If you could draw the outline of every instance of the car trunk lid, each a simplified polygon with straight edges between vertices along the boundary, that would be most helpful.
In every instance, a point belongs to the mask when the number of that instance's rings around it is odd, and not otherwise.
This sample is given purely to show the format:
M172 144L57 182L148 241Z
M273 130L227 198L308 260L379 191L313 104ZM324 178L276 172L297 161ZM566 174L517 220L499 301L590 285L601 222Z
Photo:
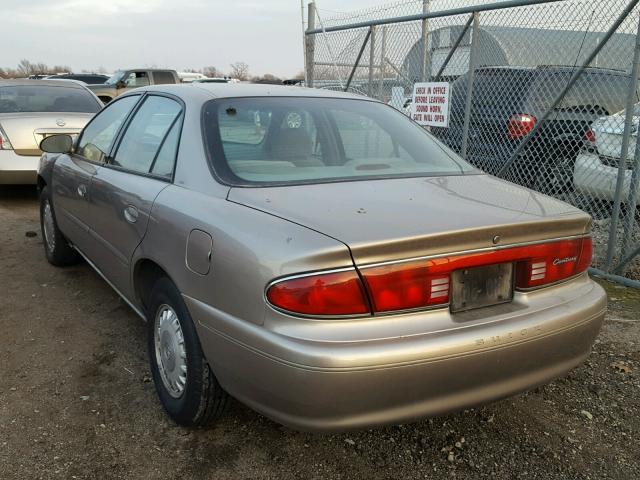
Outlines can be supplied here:
M64 134L77 135L94 114L90 113L77 113L53 112L51 113L16 113L0 115L0 125L7 136L16 154L20 155L35 156L42 154L38 145L45 137L56 134Z
M259 188L231 188L227 200L280 217L320 232L344 243L350 248L355 262L359 265L481 248L579 235L588 232L590 217L574 207L532 191L486 175L474 175L331 183L308 185Z

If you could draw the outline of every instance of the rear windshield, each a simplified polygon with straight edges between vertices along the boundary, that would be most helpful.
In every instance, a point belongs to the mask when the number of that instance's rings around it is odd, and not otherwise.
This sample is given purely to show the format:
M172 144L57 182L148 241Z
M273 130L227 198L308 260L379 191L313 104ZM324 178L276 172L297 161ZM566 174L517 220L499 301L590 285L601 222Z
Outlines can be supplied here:
M100 110L101 106L90 92L80 88L73 88L62 86L8 86L0 88L0 113L45 112L71 112L94 113Z
M204 105L204 135L216 172L227 182L233 184L271 184L308 183L344 179L450 175L475 171L472 167L395 109L373 101L343 99L284 97L216 99Z
M517 108L526 98L535 79L535 73L527 70L507 69L485 69L476 71L473 86L473 105L480 108L509 109ZM459 103L463 108L467 90L468 78L468 73L454 82L452 89L453 101Z

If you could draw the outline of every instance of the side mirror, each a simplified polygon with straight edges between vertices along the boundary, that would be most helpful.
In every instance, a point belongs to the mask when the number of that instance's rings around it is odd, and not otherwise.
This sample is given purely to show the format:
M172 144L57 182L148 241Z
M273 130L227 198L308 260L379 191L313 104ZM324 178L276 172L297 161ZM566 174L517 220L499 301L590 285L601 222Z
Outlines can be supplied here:
M45 138L40 142L40 150L44 152L51 153L71 153L73 144L73 140L71 136L64 134L55 134L57 135L52 135Z
M119 89L124 88L126 87L126 83L122 80L119 80L116 84L116 88Z

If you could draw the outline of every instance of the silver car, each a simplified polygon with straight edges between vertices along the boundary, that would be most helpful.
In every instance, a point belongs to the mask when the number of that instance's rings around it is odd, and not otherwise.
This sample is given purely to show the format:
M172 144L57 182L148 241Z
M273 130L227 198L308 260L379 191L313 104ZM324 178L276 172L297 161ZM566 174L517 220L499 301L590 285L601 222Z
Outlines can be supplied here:
M470 166L397 110L367 98L323 90L237 84L204 85L139 88L113 101L87 125L74 143L67 135L45 138L38 180L46 257L55 265L66 265L84 257L148 324L148 354L157 392L166 411L178 424L198 426L221 414L230 395L274 420L299 429L336 430L402 422L451 411L508 396L563 375L585 359L604 319L606 293L586 274L591 258L590 217L569 205L487 175Z
M0 80L0 184L35 184L39 159L42 153L38 146L41 140L50 135L59 134L76 135L102 106L98 98L79 82L72 81L22 80Z

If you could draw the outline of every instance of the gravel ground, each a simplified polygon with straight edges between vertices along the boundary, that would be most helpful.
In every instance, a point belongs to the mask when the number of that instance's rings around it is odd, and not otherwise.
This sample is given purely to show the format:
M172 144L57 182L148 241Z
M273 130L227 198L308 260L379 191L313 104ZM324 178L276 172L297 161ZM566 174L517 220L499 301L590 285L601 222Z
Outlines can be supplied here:
M408 425L334 435L320 435L296 432L280 426L235 402L226 417L207 430L189 430L175 426L164 414L156 398L147 365L143 324L86 264L59 270L45 263L39 227L37 200L34 190L0 187L0 285L2 341L0 345L0 479L182 479L270 478L277 479L349 478L566 479L640 479L640 292L605 283L610 295L610 310L604 328L589 360L566 377L546 386L494 404Z

